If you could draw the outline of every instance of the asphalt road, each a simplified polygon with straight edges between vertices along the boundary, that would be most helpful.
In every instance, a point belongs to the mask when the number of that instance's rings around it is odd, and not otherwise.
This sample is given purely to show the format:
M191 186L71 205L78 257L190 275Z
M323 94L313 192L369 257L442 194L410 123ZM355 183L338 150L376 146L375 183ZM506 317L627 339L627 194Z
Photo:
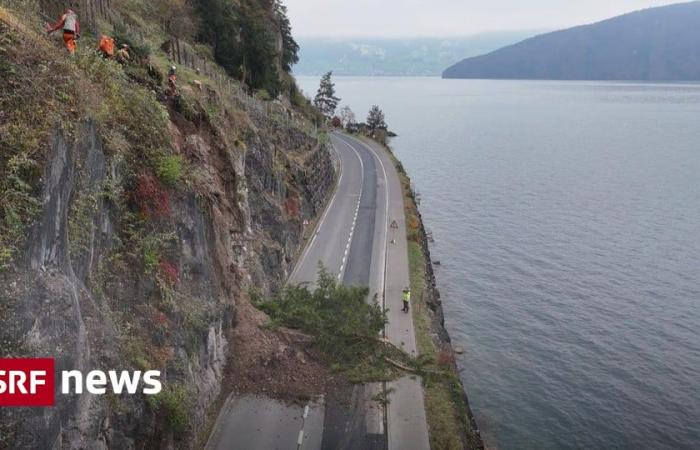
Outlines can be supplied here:
M395 344L412 353L417 352L411 315L401 312L400 292L408 283L408 261L403 206L403 196L396 172L388 154L381 147L341 134L333 133L330 138L341 169L336 190L318 224L315 232L290 277L292 283L315 283L320 262L344 284L369 286L371 297L377 296L389 310L389 323L384 334ZM420 379L406 377L387 386L394 390L385 410L370 399L386 387L380 384L347 387L329 395L324 401L308 406L283 406L270 399L230 398L220 414L207 447L215 450L263 448L286 449L408 449L422 450L430 448ZM394 220L399 224L395 243L388 243L389 224Z

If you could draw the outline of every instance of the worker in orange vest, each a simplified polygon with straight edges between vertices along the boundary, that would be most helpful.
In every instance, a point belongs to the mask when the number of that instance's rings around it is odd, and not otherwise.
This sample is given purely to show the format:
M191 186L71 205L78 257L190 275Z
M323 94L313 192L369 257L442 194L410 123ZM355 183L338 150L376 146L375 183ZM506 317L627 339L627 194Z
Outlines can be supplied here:
M48 35L60 29L63 31L63 39L67 49L70 54L74 54L77 47L76 39L80 39L80 26L77 14L72 9L67 8L64 13L56 24L52 26L47 23L46 26Z
M114 57L115 51L114 53L115 45L114 39L106 35L102 35L99 42L98 52L106 59L110 59Z

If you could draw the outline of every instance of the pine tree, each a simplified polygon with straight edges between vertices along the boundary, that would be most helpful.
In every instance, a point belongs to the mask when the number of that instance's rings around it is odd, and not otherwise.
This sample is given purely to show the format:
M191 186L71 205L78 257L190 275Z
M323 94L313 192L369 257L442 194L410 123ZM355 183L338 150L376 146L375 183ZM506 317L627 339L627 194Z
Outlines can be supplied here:
M299 61L298 50L299 52L299 46L292 36L292 30L290 21L287 14L287 7L279 0L275 0L274 6L274 10L277 20L282 38L283 49L282 50L282 63L283 69L287 72L291 72L291 67Z
M273 34L270 30L270 22L267 11L254 2L243 1L235 2L228 0L199 0L198 5L202 23L200 34L200 40L212 46L216 61L224 67L230 75L241 80L254 89L265 89L273 98L279 93L280 81L275 62L278 57Z
M263 10L244 10L246 14L241 22L240 34L242 43L243 63L244 69L243 73L246 77L246 83L254 89L264 89L274 98L279 94L279 75L274 64L277 54L274 45L274 39L266 24L266 18Z
M331 79L332 75L332 71L329 71L321 78L320 85L314 100L314 105L328 118L332 117L341 99L335 96L335 86Z
M373 105L368 114L367 122L367 126L373 131L380 129L386 129L387 125L385 121L385 117L383 112L377 105Z

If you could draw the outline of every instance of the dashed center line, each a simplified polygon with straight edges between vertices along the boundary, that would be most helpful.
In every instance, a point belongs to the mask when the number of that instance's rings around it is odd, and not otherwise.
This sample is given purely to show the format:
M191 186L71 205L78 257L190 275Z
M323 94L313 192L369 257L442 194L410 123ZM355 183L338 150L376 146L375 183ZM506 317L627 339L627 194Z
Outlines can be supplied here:
M297 444L297 449L300 449L303 443L304 435L304 426L305 428L307 417L308 419L310 409L309 404L306 404L302 417L302 425L298 435Z
M338 275L338 281L342 280L348 257L356 225L364 189L364 164L361 157L355 148L341 139L341 141L355 153L360 163L361 169L360 174L361 178L360 185L360 190L353 219L341 264Z

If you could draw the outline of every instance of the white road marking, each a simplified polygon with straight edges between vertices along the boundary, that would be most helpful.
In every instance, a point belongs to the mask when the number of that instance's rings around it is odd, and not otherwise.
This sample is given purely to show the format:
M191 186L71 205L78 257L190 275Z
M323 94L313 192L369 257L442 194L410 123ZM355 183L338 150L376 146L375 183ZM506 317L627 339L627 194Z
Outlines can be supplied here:
M386 169L380 156L369 146L351 136L346 136L359 143L369 150L375 159L379 161L384 176L385 196L385 224L383 234L382 258L383 264L383 269L382 276L380 279L380 289L382 300L382 308L386 309L386 295L385 291L387 272L387 261L388 249L387 244L388 238L387 238L389 218L389 210L390 188ZM386 328L379 331L379 336L386 336ZM386 410L384 410L384 420L388 421L388 417L386 417ZM386 390L386 384L384 384L383 389ZM389 425L387 422L387 429Z
M360 163L361 169L361 174L360 191L353 220L350 231L348 239L348 244L350 244L352 240L354 233L358 215L362 197L364 190L364 164L361 157L356 149L351 145L342 139L338 139L341 142L353 151L357 157ZM346 258L344 257L341 265L339 274L338 275L338 279L341 280L344 274L344 269L346 268L345 263ZM347 257L347 251L346 254Z
M347 135L345 136L357 142L369 150L372 155L379 161L384 176L385 196L385 224L383 236L383 247L382 245L383 258L382 258L384 267L380 290L382 294L382 307L386 308L385 288L387 263L387 235L389 215L389 208L390 190L387 173L381 157L368 145L358 139Z
M338 159L338 165L340 173L333 195L325 211L316 227L314 234L310 243L305 248L303 253L299 259L289 278L290 280L294 278L298 270L303 264L308 255L308 253L312 247L325 221L329 211L332 209L343 178L342 162L340 154L332 143L331 146L336 154Z

